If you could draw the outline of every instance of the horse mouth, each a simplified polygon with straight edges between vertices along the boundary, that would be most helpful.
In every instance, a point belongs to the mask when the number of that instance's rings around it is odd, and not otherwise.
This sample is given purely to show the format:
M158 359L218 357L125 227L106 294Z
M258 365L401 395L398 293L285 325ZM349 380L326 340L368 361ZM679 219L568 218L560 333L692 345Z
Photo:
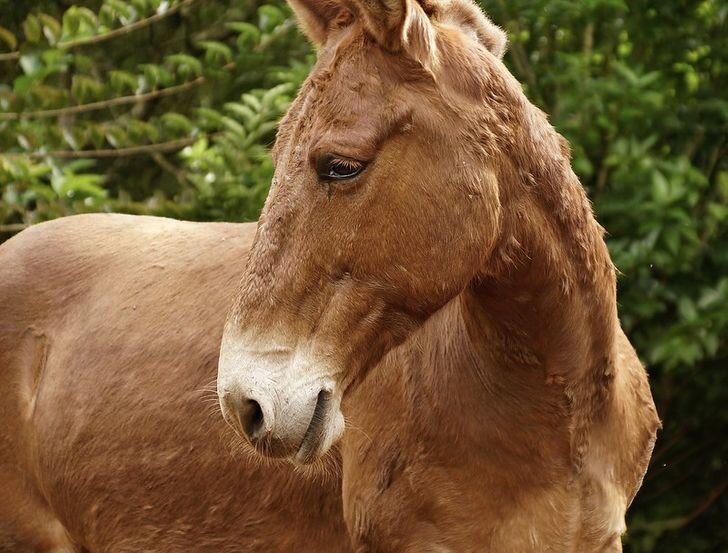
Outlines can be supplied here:
M331 392L322 389L318 395L316 405L309 424L299 448L294 458L295 461L302 464L309 464L316 460L322 447L326 433L327 420L330 409L331 399Z

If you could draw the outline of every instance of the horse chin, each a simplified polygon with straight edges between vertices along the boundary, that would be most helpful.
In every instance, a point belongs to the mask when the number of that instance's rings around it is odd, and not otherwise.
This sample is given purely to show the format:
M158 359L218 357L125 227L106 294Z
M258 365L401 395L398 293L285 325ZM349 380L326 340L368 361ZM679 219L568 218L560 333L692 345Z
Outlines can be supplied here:
M327 401L319 401L313 415L300 446L292 459L295 464L308 465L324 457L343 434L345 425L343 415L338 407Z

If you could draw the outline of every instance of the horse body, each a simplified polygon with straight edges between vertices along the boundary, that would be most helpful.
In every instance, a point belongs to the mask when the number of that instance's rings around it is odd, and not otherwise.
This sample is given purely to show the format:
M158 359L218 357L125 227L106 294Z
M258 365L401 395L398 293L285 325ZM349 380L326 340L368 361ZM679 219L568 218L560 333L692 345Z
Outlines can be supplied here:
M304 30L319 47L318 62L281 123L273 155L277 170L254 237L250 226L192 224L109 216L83 217L30 229L0 248L0 377L11 397L0 406L5 431L0 458L0 482L14 500L0 511L0 539L15 540L42 551L78 543L92 551L157 550L276 551L441 552L618 552L626 511L642 480L659 424L644 370L617 320L615 272L600 228L570 163L570 149L501 63L506 38L469 0L291 0ZM206 412L198 391L211 382L216 362L219 409L232 431ZM235 430L247 457L233 460L222 445Z
M1 444L0 453L0 551L73 551L82 546L92 552L185 551L235 552L246 551L349 551L341 512L340 485L336 475L305 475L286 463L273 471L230 446L232 434L225 425L207 387L214 381L225 310L237 285L255 225L198 224L115 215L73 217L33 227L0 247L0 377L4 394L0 407Z
M495 332L473 334L467 299L460 297L435 314L412 339L386 356L376 371L344 404L351 427L343 441L343 487L345 516L353 539L364 551L541 552L621 552L621 536L625 529L624 513L641 482L653 444L657 420L643 368L624 334L618 328L618 359L605 408L591 432L589 451L581 466L575 465L572 448L574 412L562 382L547 384L542 369L523 359L503 358L502 337Z
M1 506L0 551L73 551L82 546L90 551L349 551L352 547L344 516L354 543L361 551L477 551L476 543L494 553L513 551L618 551L624 513L646 464L656 422L643 369L620 330L618 361L608 411L592 436L591 450L598 452L588 469L577 471L572 462L569 431L572 415L562 386L544 384L544 373L527 358L503 358L503 335L471 318L467 295L460 296L434 315L406 342L392 350L346 402L351 429L343 441L343 503L338 461L331 461L330 473L302 472L284 462L266 466L230 446L230 433L202 393L215 374L224 309L233 293L251 242L253 226L185 223L149 218L103 215L74 217L37 226L2 246L0 354L3 386L8 392L2 403L3 445L0 472L6 499Z

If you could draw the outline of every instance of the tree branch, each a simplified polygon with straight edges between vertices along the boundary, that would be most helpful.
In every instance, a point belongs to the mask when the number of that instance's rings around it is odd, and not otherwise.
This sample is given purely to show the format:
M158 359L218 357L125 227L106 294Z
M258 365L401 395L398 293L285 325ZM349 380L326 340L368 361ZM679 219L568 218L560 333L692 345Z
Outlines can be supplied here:
M691 511L684 515L675 517L665 520L656 522L655 525L659 527L663 532L667 530L675 531L683 528L701 516L725 491L728 486L728 479L725 479L706 495Z
M173 152L191 144L196 140L196 137L187 137L189 138L178 139L165 142L117 149L77 150L61 150L44 152L38 151L23 153L12 153L0 154L0 157L4 156L13 157L21 157L25 156L33 158L55 157L61 159L107 158L127 157L130 156L169 152Z
M184 185L187 181L184 171L178 169L175 165L171 163L159 152L154 152L151 156L154 161L161 169L169 173L174 176L177 181L180 185Z
M0 53L0 61L10 61L19 59L20 55L20 51L12 51L14 52L4 53Z
M127 25L118 28L102 34L83 38L58 44L58 48L68 49L97 43L127 34L150 25L171 15L183 8L191 5L197 0L184 0L164 12L156 14Z
M0 112L0 121L7 120L18 120L24 117L37 118L48 118L90 112L120 105L142 103L152 99L169 96L185 91L201 84L207 80L203 75L191 81L142 94L123 96L100 101L53 109L22 112ZM230 62L221 67L222 69L228 71L235 67L235 62Z
M5 233L16 233L22 231L30 225L22 224L6 224L4 225L0 225L0 232Z
M162 13L158 13L130 24L112 30L101 34L60 43L54 46L63 50L94 44L121 36L135 31L153 24L175 13L181 9L191 5L197 0L184 0ZM20 51L8 52L0 55L0 61L11 61L20 58Z
M39 118L46 118L83 113L126 104L141 103L155 98L167 96L179 93L199 85L203 83L206 79L203 77L198 77L192 81L138 95L131 95L118 97L107 100L100 101L54 109L43 110L24 112L0 112L0 121L5 120L17 120L24 117Z

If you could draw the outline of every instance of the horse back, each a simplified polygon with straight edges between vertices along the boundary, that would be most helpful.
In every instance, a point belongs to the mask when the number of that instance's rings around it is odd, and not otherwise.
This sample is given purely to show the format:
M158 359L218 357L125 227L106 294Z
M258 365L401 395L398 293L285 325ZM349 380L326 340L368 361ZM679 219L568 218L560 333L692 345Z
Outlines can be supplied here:
M75 216L30 228L0 247L0 385L11 392L0 401L0 424L4 431L0 449L0 486L12 498L0 507L0 550L74 551L80 544L92 551L184 551L193 546L196 551L254 551L259 543L272 543L289 550L300 536L290 521L294 509L303 510L304 497L320 496L323 511L338 513L337 483L304 482L288 469L268 472L232 452L230 435L212 400L220 339L226 313L254 235L254 225L188 223L156 218L115 215ZM313 535L335 551L344 529L317 513L314 519L300 522L314 528Z

